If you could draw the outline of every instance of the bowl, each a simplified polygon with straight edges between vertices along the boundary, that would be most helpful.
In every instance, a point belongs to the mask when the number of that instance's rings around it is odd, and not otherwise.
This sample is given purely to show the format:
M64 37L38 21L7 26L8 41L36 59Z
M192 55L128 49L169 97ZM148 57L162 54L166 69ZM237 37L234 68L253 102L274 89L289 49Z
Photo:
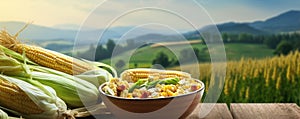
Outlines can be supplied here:
M189 114L191 114L200 102L201 99L203 95L204 89L204 84L201 80L193 79L201 84L201 88L195 91L189 93L176 96L160 98L124 98L110 95L105 93L102 89L107 83L102 84L99 88L101 98L107 107L116 118L129 119L139 119L143 118L154 119L154 118L163 119L161 118L170 119L180 118L182 119L186 118Z

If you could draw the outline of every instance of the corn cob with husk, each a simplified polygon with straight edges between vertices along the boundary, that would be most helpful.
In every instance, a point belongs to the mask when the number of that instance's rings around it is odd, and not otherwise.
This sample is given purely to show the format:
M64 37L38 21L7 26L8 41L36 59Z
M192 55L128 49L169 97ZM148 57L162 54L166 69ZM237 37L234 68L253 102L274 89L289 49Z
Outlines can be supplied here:
M82 107L85 105L92 105L98 103L99 97L98 89L92 84L86 81L79 79L78 78L68 74L51 69L39 66L28 65L24 64L13 58L6 55L5 52L0 50L0 72L3 74L16 77L19 79L27 81L32 81L27 79L31 78L34 80L38 81L43 84L51 87L57 92L57 96L59 97L66 102L68 106L73 107ZM61 75L56 75L56 74L60 74Z
M98 103L100 96L96 87L90 83L80 79L78 80L75 76L73 81L64 77L46 73L33 71L34 72L31 72L33 79L34 80L38 81L45 85L52 87L57 93L58 97L65 101L70 108L89 106L90 106Z
M122 72L120 77L124 80L127 80L129 82L136 82L137 80L151 77L159 79L174 77L177 77L181 79L184 78L191 78L190 74L183 72L178 71L164 70L153 69L139 68L135 68L137 69L132 69L126 70L123 72Z
M106 82L113 77L116 77L117 75L116 70L110 66L100 62L96 62L88 61L83 59L83 61L93 66L95 66L95 70L91 70L83 73L79 75L74 75L79 78L87 81L93 84L97 87L99 87L102 83ZM31 61L24 56L11 50L1 45L0 46L1 53L7 55L13 58L13 60L17 60L21 62L26 63L33 65L37 65L37 64ZM38 66L37 66L33 69L47 73L49 73L62 76L71 79L75 78L74 77L63 72L52 70L49 68ZM11 73L12 74L17 74L17 73L21 75L22 72L18 72L19 70L17 69L11 72L7 71L6 72L7 74ZM2 65L6 65L7 63L8 62L3 62ZM3 67L2 69L6 69L8 67L4 66ZM17 64L13 64L13 66L18 65L19 65L19 63ZM23 68L18 66L17 66L19 68ZM8 68L11 69L12 69L12 67ZM25 74L23 73L23 75L27 75ZM1 70L4 71L6 70Z
M87 71L95 69L95 67L91 65L90 64L75 58L73 58L57 52L48 50L37 46L29 45L21 43L17 38L19 32L15 35L13 36L9 34L6 30L2 30L0 33L0 45L1 45L12 50L21 54L25 53L28 58L39 65L47 67L60 71L73 75L80 74ZM20 31L21 32L27 25Z
M62 119L67 116L73 117L72 116L67 114L67 107L65 103L59 98L56 95L55 91L50 87L42 85L40 85L40 87L44 87L44 89L42 89L24 81L14 78L2 75L0 75L0 108L8 111L16 115L17 115L30 119ZM45 93L45 90L49 91L52 94L49 94Z

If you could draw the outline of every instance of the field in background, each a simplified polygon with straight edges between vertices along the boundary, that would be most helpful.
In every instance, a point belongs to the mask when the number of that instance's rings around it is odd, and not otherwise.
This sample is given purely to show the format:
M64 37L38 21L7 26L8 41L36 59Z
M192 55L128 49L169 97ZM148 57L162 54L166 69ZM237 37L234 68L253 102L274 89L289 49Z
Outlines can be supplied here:
M293 53L286 56L274 56L273 54L274 50L268 48L264 45L236 43L227 43L229 44L224 44L226 49L227 61L227 70L226 79L223 90L218 102L234 103L236 102L243 103L241 102L270 103L282 102L287 103L292 102L300 105L300 95L299 91L300 79L300 53L298 52ZM148 46L136 50L130 59L129 68L142 67L152 67L151 61L155 58L157 52L165 52L169 58L176 58L171 51L164 47L153 47ZM180 65L185 69L191 69L190 74L195 75L199 73L194 71L191 67L197 65L200 67L200 75L199 79L205 83L207 92L209 84L211 83L211 65L207 62L201 62L198 64L194 64ZM173 46L172 45L168 48L174 49L175 53L187 48L179 45ZM199 44L194 44L191 46L205 51L202 52L208 53L205 45ZM126 53L117 56L116 59L121 60L128 57ZM178 66L173 67L169 67L166 69L181 70ZM103 62L109 63L110 59L108 59Z
M130 58L130 64L129 68L134 68L135 66L140 67L150 67L152 66L152 62L155 58L158 52L163 52L167 55L169 59L177 59L181 56L176 57L173 52L177 52L179 54L183 49L187 48L186 45L170 45L172 46L168 46L168 48L164 47L156 47L152 48L151 46L143 47L139 49L136 50L131 57L127 57L131 54L128 53L133 51L128 51L124 53L120 54L115 57L114 56L114 61L123 60L129 58ZM227 57L227 60L231 61L232 60L238 60L242 58L242 57L246 59L249 58L261 59L262 58L270 57L274 56L273 54L274 50L272 49L267 48L267 46L258 44L233 43L227 43L229 44L224 44ZM197 48L201 51L199 52L205 53L207 57L209 53L205 45L201 44L193 44L191 45L193 48ZM111 59L108 59L100 61L105 63L110 64ZM208 56L207 59L211 59ZM199 62L202 63L206 63L204 62Z
M236 61L231 61L227 62L226 78L222 94L218 101L220 102L233 103L237 102L240 103L246 102L263 103L296 103L300 106L300 95L299 91L300 79L300 55L299 50L298 52L292 53L286 56L278 56L270 58L256 60L254 59L243 59ZM200 69L200 79L206 84L206 93L209 85L212 81L211 76L211 66L208 62L203 64L194 64L183 66L186 69L191 69L189 72L193 75L196 75L191 68L194 65L199 65ZM174 67L170 69L179 70L179 67Z

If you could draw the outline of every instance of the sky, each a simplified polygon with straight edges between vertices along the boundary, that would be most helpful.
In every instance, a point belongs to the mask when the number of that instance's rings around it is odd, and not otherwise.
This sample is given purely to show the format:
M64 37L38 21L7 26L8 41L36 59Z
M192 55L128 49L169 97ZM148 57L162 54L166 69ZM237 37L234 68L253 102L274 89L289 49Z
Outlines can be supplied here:
M192 25L188 25L188 21L195 26L198 27L216 23L222 23L231 21L238 22L250 22L258 20L264 20L271 17L290 10L300 10L300 0L0 0L0 21L14 21L29 22L33 21L34 24L51 27L62 28L76 28L81 25L92 28L104 28L110 25L113 26L133 26L151 23L165 24L176 29L188 29L192 27ZM154 9L146 9L148 8L156 8Z

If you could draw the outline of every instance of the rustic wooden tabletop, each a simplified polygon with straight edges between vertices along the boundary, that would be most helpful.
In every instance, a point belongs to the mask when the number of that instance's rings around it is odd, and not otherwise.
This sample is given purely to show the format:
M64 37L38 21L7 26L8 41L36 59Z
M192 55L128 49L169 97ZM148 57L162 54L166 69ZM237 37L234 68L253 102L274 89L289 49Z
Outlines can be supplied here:
M218 103L216 104L215 104L211 111L203 118L202 119L300 119L300 108L297 104L293 103L234 103L230 104L230 110L225 103ZM200 108L201 105L198 105L198 106L192 114L187 117L187 119L201 119L199 116ZM113 115L105 114L107 115L97 115L96 117L80 118L81 119L114 119Z

